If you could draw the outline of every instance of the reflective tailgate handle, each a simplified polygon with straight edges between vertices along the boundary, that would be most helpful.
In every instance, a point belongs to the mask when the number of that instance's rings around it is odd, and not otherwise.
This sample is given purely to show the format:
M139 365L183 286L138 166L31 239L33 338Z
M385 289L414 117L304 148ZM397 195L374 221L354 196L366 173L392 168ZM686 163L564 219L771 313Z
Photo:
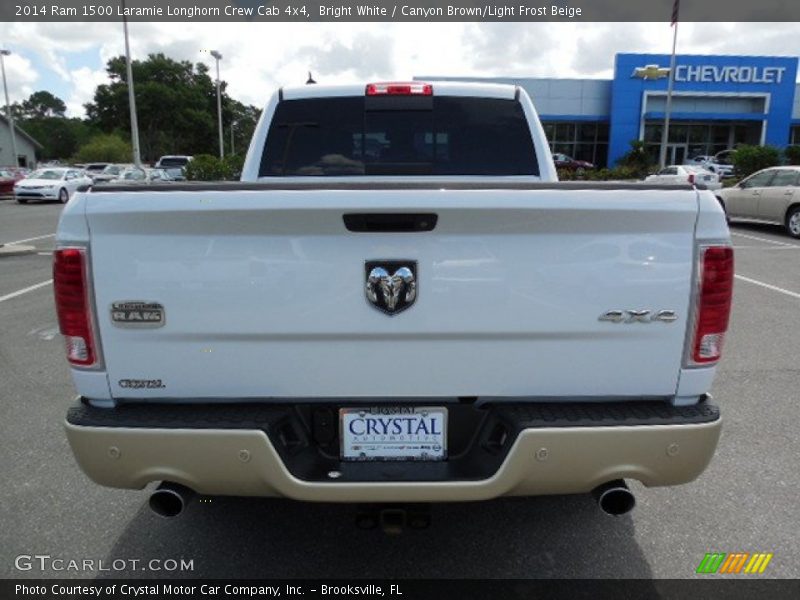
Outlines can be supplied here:
M438 215L434 213L355 213L343 215L344 224L350 232L394 233L429 232L435 228L438 220Z

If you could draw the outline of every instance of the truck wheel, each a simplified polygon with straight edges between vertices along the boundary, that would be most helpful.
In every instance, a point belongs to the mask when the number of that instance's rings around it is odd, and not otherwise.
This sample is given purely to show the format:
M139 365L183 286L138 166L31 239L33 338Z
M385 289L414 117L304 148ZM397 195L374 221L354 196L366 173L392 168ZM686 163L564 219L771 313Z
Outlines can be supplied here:
M63 188L62 188L59 193L59 200L62 204L66 204L67 203L69 199L69 195L67 190Z
M796 206L789 210L786 220L786 228L787 232L791 237L800 239L800 206Z

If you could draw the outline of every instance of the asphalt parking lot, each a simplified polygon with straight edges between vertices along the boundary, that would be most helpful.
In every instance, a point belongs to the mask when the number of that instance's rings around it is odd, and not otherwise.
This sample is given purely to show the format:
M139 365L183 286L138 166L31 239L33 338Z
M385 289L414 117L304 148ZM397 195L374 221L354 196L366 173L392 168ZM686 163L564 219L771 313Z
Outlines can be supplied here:
M734 225L737 268L734 310L724 358L712 391L723 411L724 433L715 460L697 482L676 488L648 489L634 483L638 504L634 512L616 519L602 514L589 496L548 497L434 506L432 528L391 537L353 527L354 508L344 505L317 505L265 499L216 498L193 503L181 517L168 521L153 515L147 507L148 492L104 489L90 482L75 465L62 430L63 417L74 393L57 330L50 287L50 255L61 204L22 205L0 200L0 244L23 240L37 249L32 255L0 258L0 473L0 514L4 543L0 545L0 577L179 576L262 578L295 577L341 578L358 577L539 577L690 578L706 552L773 552L767 573L771 577L800 578L800 468L800 393L800 243L773 226ZM16 571L15 557L41 553L68 560L104 560L192 559L195 570L181 573L143 572L128 565L122 572Z

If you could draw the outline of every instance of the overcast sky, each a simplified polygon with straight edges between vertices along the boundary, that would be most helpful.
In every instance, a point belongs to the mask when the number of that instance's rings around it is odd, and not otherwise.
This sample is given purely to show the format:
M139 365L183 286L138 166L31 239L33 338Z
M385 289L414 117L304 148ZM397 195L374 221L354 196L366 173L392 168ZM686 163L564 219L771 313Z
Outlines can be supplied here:
M229 92L240 101L262 106L276 86L303 83L309 69L321 84L373 80L408 79L416 75L465 76L531 76L611 78L614 54L618 52L669 53L673 34L667 23L592 23L588 24L534 23L433 23L361 24L340 22L303 24L219 23L130 23L132 57L145 58L148 53L162 52L173 58L213 64L206 50L215 48L223 54L221 78L229 83ZM91 100L96 86L106 81L104 65L109 58L123 53L122 23L16 23L0 22L0 43L13 54L5 59L11 102L26 98L31 93L45 88L65 100L71 116L84 116L83 104ZM800 51L797 23L681 23L679 32L678 53L798 56Z

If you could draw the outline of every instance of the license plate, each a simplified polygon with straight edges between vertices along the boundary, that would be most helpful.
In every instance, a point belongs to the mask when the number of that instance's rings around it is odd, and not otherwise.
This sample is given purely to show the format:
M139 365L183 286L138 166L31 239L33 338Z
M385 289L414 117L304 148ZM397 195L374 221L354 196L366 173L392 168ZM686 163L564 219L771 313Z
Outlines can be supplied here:
M402 460L435 461L446 459L447 423L447 409L443 407L373 407L369 408L340 408L340 436L341 456L343 460L381 461Z

